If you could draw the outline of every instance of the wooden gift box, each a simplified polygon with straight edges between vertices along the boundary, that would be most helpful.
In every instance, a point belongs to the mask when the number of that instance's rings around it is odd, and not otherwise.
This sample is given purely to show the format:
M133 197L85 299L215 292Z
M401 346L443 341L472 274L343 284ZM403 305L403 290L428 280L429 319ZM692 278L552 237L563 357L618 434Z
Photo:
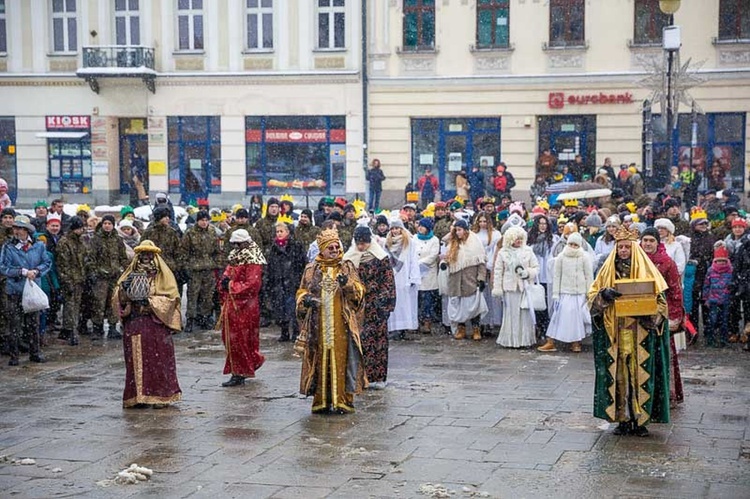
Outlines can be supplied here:
M615 281L615 290L623 294L615 300L615 313L616 317L649 316L657 314L657 297L655 291L655 280L651 279L624 279Z

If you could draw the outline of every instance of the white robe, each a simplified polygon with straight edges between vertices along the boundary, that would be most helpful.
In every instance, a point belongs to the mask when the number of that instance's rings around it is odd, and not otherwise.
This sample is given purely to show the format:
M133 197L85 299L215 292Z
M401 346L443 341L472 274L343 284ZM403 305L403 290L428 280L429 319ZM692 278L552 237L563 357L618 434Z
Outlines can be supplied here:
M398 271L394 266L394 275L396 294L396 303L394 311L390 315L388 321L388 332L418 329L418 288L421 281L421 276L418 258L415 245L410 241L409 247L402 250L399 259L403 263Z

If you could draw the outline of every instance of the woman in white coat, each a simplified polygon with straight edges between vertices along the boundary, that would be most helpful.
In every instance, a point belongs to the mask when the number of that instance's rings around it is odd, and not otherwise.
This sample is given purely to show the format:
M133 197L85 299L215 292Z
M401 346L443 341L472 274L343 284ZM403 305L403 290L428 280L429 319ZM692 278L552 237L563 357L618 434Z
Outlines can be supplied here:
M678 269L678 274L682 277L686 268L687 260L684 245L674 237L675 226L672 221L667 218L660 218L654 221L654 227L659 232L660 240L664 245L668 255L675 263Z
M406 331L415 331L418 327L418 289L421 279L415 245L412 242L412 236L405 228L401 219L396 217L390 220L390 229L386 241L385 248L393 268L396 293L396 305L388 320L388 333L398 333L393 339L404 339Z
M500 231L494 228L490 215L485 212L479 212L476 216L470 230L475 233L484 247L487 255L487 271L492 272L491 266L494 259L494 254L499 243L502 237ZM488 313L482 317L480 324L486 336L492 328L501 326L502 320L502 301L491 296L491 286L487 286L483 292L488 309Z
M503 320L496 343L502 346L514 348L533 346L536 342L535 327L535 312L522 302L523 292L527 285L533 283L539 271L539 263L532 249L526 245L527 235L523 229L518 227L509 227L503 237L503 246L496 256L493 268L493 296L503 298Z
M578 233L573 233L568 237L566 247L554 261L554 275L552 283L553 299L550 309L552 315L546 335L547 339L546 343L537 349L542 352L556 352L555 340L567 343L572 343L572 352L581 352L581 341L587 336L591 334L591 319L589 309L587 305L587 292L593 280L593 275L588 257L582 248L583 244L583 237Z
M438 314L440 307L440 298L438 290L438 270L440 243L433 233L434 222L432 218L426 217L419 220L417 231L412 240L418 259L421 278L418 294L418 315L420 331L427 334L431 332L432 322L441 320Z

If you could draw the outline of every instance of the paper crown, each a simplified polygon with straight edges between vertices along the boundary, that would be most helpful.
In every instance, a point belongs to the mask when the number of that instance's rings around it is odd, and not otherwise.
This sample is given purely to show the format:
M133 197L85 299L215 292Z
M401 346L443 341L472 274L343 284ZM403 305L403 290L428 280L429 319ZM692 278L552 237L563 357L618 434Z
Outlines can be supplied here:
M333 242L339 241L339 235L337 229L325 229L319 233L316 239L320 251L323 251L327 246Z
M79 204L77 208L76 213L83 212L89 213L91 212L91 208L86 204Z
M626 240L633 241L637 241L639 237L638 231L634 229L629 229L623 225L620 225L616 231L614 236L616 241L621 241Z
M352 206L355 208L355 217L358 218L362 215L363 212L365 212L366 204L362 199L357 199L351 202Z
M211 217L211 221L215 223L219 223L224 221L228 218L227 217L226 213L219 211L213 212L212 210Z
M37 201L36 201L33 207L34 207L34 209L41 207L47 208L47 202L44 200L39 200Z
M279 215L277 218L277 222L281 222L286 224L289 225L293 225L293 219L289 216L285 214L283 215Z
M291 195L287 194L285 194L280 197L280 201L287 201L293 204L294 203L294 199Z
M691 211L690 219L692 220L701 219L707 219L708 217L707 213L701 208L699 207L694 207Z
M243 208L243 205L239 203L235 203L231 208L232 215L233 214L235 214L238 210Z
M569 207L577 207L579 204L577 199L567 199L565 200L564 201L564 206Z
M545 210L549 210L550 206L548 201L545 199L541 199L537 202L537 206Z
M625 205L631 213L635 213L637 210L637 205L633 202L632 201L627 203Z

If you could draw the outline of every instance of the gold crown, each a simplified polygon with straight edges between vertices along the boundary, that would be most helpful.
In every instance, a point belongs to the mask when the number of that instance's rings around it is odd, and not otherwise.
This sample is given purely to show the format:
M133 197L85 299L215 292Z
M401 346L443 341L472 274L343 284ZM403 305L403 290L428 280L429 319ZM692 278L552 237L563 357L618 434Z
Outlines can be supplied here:
M569 207L576 207L580 204L579 203L577 199L566 199L568 200L564 200L564 206Z
M702 219L708 219L708 215L707 214L703 209L699 207L696 207L692 209L692 210L690 218L691 220Z
M319 233L316 239L320 251L323 251L327 246L333 242L339 242L339 235L337 229L325 229Z
M637 241L639 238L639 234L637 230L633 229L628 229L625 225L620 225L614 235L616 241L624 241L622 240Z
M288 201L292 203L292 204L294 203L294 199L291 195L287 194L285 194L280 197L280 201Z
M293 220L290 216L283 214L285 215L279 215L277 218L277 222L282 222L289 225L293 225Z

